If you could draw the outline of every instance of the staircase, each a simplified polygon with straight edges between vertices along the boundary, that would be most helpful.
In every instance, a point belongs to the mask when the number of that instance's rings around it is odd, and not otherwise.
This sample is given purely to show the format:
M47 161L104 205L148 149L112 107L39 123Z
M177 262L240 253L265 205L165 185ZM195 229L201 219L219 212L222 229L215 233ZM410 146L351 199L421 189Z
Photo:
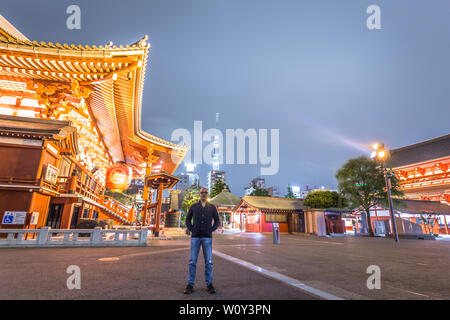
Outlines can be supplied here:
M100 204L99 208L100 212L121 225L131 225L135 220L134 208L131 209L118 201L108 196L103 195L104 189L99 182L94 179L90 173L83 169L84 174L90 177L87 183L76 176L58 176L57 189L61 196L72 196L75 194L96 203ZM34 184L42 185L44 183L40 180L34 182ZM44 185L48 188L54 188L49 185ZM9 183L14 182L11 178ZM0 182L2 182L2 177L0 177ZM91 181L95 181L97 183L91 183Z
M134 217L134 208L130 209L118 201L108 196L104 196L102 200L102 205L106 208L101 211L110 218L122 225L131 225L133 221Z

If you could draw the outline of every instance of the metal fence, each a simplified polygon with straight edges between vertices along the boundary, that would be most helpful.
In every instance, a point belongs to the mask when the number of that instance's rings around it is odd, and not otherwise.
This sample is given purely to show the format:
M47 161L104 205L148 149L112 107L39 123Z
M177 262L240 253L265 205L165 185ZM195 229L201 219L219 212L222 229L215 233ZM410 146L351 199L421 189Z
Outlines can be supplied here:
M6 234L6 238L0 238L0 247L78 247L101 246L147 246L148 228L143 227L139 230L118 230L102 229L99 227L92 229L52 229L49 227L43 227L40 229L0 229L0 235Z

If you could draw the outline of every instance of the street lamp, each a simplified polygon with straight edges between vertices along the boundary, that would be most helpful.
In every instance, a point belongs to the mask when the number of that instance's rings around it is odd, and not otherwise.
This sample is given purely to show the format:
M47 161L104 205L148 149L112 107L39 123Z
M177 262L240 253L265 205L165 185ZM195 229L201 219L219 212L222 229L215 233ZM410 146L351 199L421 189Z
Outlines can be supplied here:
M396 224L395 218L393 210L393 206L391 194L391 181L387 171L385 163L388 156L388 152L385 148L384 143L377 143L373 145L373 150L371 157L377 159L381 161L384 175L387 192L389 206L389 210L393 227L394 235L395 242L399 242L398 234Z

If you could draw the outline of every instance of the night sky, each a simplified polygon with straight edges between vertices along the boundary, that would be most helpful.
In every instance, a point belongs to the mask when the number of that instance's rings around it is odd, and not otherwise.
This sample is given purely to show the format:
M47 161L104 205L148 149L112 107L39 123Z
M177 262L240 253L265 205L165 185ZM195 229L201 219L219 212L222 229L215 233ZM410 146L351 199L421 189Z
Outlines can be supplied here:
M450 102L450 2L446 0L422 1L400 0L392 1L370 0L325 1L245 0L170 0L114 1L108 0L82 1L2 0L0 13L31 40L96 45L104 45L111 41L116 45L131 44L147 34L151 45L144 91L142 127L146 131L169 141L173 130L180 128L192 130L194 120L202 120L205 128L214 128L216 111L220 113L219 129L280 128L280 169L277 175L265 177L268 185L278 185L283 196L288 184L336 186L334 173L348 158L366 154L363 147L375 141L383 141L390 148L396 148L449 133ZM259 167L255 165L226 165L227 182L235 194L241 195L251 179L258 175ZM81 30L69 30L66 26L66 9L71 3L81 6ZM367 7L373 3L381 7L381 30L370 30L366 27ZM200 167L201 184L206 184L207 165Z

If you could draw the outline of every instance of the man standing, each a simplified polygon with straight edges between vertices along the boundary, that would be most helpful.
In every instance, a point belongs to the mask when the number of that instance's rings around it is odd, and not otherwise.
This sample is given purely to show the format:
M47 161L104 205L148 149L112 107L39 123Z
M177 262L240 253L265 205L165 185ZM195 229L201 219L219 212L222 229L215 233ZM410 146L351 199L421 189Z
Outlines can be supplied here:
M196 275L196 265L201 245L202 249L205 262L205 279L208 292L212 294L216 292L212 283L213 277L212 250L212 233L219 227L220 222L217 210L215 206L207 203L208 191L206 188L201 188L199 193L200 197L200 201L192 205L189 210L186 219L186 225L191 234L191 242L189 268L188 280L188 284L184 292L186 294L192 294ZM214 224L211 223L214 218Z

